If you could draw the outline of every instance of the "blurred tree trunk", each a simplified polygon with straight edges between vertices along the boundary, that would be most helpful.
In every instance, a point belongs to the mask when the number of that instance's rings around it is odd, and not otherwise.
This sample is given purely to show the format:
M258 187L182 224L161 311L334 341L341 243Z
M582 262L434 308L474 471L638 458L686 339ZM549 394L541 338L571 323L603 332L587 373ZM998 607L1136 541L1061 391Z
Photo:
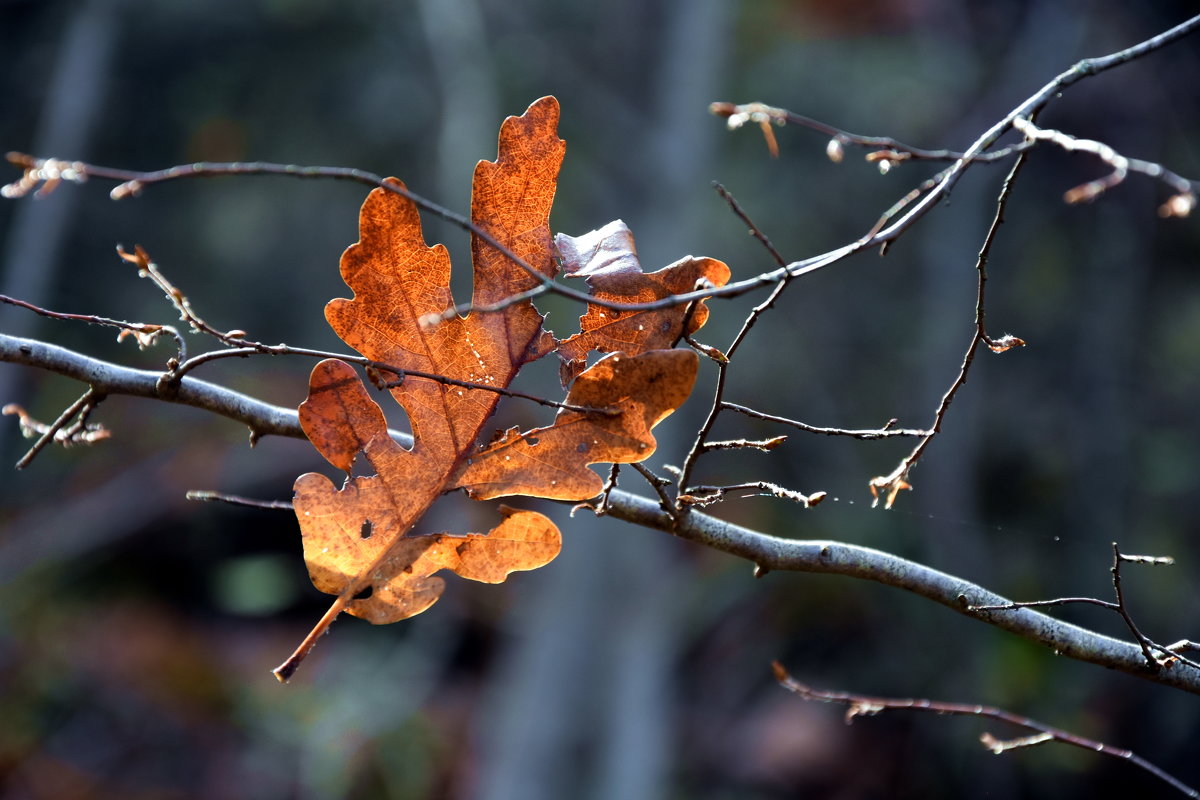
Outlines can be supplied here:
M666 796L672 762L673 667L679 656L681 629L680 584L689 578L679 555L680 543L664 537L613 538L612 524L581 513L571 521L563 555L524 595L512 618L521 622L505 655L480 737L484 762L474 796L494 800L575 797L646 799ZM666 32L661 40L632 33L628 46L652 54L648 101L653 110L638 141L630 143L629 161L639 166L641 192L624 192L623 213L633 220L647 271L660 267L655 254L683 255L698 237L698 204L711 202L704 173L719 126L707 125L706 109L721 78L732 15L729 0L674 0L659 9L664 18L652 30ZM666 432L657 437L661 454L684 452L682 439ZM621 480L641 481L628 467Z
M34 154L71 159L86 159L94 127L101 114L106 86L119 33L117 18L124 0L89 0L67 25L59 48L53 74L47 84L38 132L30 146ZM39 198L39 202L27 202L17 205L10 234L0 262L0 292L38 305L45 302L56 281L62 253L81 193L63 191ZM6 333L17 336L34 336L41 320L27 311L0 305L0 325ZM25 381L33 376L26 371L0 370L0 403L24 402L28 391ZM0 425L0 458L7 460L15 426Z

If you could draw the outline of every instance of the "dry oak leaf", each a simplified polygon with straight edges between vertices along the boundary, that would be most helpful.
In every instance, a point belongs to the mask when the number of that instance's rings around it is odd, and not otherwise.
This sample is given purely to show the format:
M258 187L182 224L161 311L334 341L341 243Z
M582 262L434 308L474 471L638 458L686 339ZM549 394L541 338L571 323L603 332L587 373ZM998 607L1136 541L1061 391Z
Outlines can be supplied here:
M408 415L415 444L407 450L390 437L384 415L352 368L337 360L323 361L312 370L308 399L300 406L300 422L313 444L332 465L349 473L360 454L375 474L350 477L340 489L319 473L301 476L295 483L295 506L310 576L318 589L337 596L330 609L275 675L285 681L342 611L379 623L394 622L425 610L439 597L444 585L432 572L448 568L469 579L500 582L509 571L537 568L553 559L561 546L557 528L540 513L506 511L505 521L488 535L413 535L412 528L440 494L465 485L459 479L475 454L475 444L499 396L494 392L404 374L407 369L498 388L507 387L522 365L553 350L554 338L542 329L542 317L528 301L427 326L420 321L451 306L448 254L443 246L426 246L413 203L384 189L372 190L360 212L360 240L342 255L341 272L355 299L330 301L325 316L343 340L368 358L387 364L400 380L389 390ZM557 137L558 103L545 97L502 124L497 161L477 164L472 197L472 220L536 271L534 276L477 238L473 238L474 304L489 305L531 288L555 274L548 219L565 144ZM629 450L648 457L654 442L642 428L647 415L660 419L674 409L647 411L654 404L621 393L618 387L602 397L618 413L574 412L584 419L566 419L583 433L591 416L602 417L619 432L633 431ZM586 468L588 453L577 448L553 451L567 473ZM686 397L691 379L666 394L676 405ZM627 411L638 416L634 424L614 423ZM613 452L614 459L638 460L634 452Z
M404 538L437 497L446 490L498 400L498 394L409 377L390 390L407 413L415 442L410 451L391 442L380 410L350 367L328 360L313 369L308 400L300 408L301 423L313 444L333 465L348 472L360 451L377 474L350 479L340 490L319 474L302 475L295 483L295 505L310 575L319 589L338 596L333 605L293 655L275 671L285 681L341 611L383 623L424 611L436 597L431 581L413 581L412 547ZM355 297L330 301L325 318L346 343L370 359L396 367L398 376L408 369L505 388L523 364L552 350L554 341L542 328L542 317L529 302L514 304L500 312L453 318L435 326L422 326L421 319L451 307L449 256L445 246L425 244L417 208L407 199L381 188L370 192L360 212L360 238L342 256L340 273ZM533 103L523 116L507 118L500 129L497 161L478 163L473 180L471 220L533 268L533 275L473 235L474 304L491 304L555 276L548 219L566 143L557 137L558 102L549 96ZM349 550L342 546L348 531L367 544ZM554 527L543 517L534 527Z
M579 237L557 234L555 244L567 277L584 277L593 295L604 300L632 304L650 302L702 288L722 287L730 278L728 265L716 259L688 256L653 273L643 273L632 234L623 221L617 220ZM682 334L692 335L706 322L709 311L704 301L699 301L688 319L686 332L681 329L687 312L687 304L651 311L623 311L590 304L580 320L580 333L559 342L559 353L561 358L560 377L565 387L584 369L587 354L593 350L604 352L623 351L630 355L672 347Z

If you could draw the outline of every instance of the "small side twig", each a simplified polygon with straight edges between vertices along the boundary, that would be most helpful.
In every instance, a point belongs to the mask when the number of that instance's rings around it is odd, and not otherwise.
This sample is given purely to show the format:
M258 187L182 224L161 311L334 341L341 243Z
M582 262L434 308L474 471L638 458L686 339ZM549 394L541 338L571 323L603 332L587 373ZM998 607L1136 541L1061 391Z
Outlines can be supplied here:
M1147 565L1172 565L1175 561L1172 557L1133 555L1126 555L1120 552L1118 543L1112 542L1113 560L1110 570L1116 602L1087 597L1066 597L1036 601L1014 602L997 605L980 605L968 606L968 610L974 612L1006 611L1024 608L1041 608L1077 604L1098 606L1117 613L1125 623L1141 650L1147 667L1154 672L1178 662L1200 669L1200 663L1182 655L1183 650L1191 649L1189 640L1182 640L1171 645L1162 645L1149 638L1141 631L1129 611L1122 585L1121 564L1125 562ZM1155 652L1162 654L1163 658L1155 657Z
M658 497L660 506L665 513L673 516L674 505L665 490L665 487L672 485L670 481L657 475L642 464L638 462L634 462L630 465L645 478Z
M1144 635L1136 624L1128 610L1122 586L1120 566L1124 559L1121 553L1117 542L1112 542L1113 562L1110 570L1118 612L1141 648L1149 666L1153 668L1161 668L1162 664L1155 658L1152 652L1153 643ZM1139 556L1134 559L1139 563L1172 563L1171 561L1159 562Z
M178 179L244 175L275 175L306 179L327 179L351 181L398 194L423 209L469 232L538 281L538 287L514 297L499 307L478 307L479 311L486 313L551 292L585 303L615 308L626 308L624 304L607 301L558 283L540 272L485 230L466 217L441 206L391 180L366 170L323 166L306 166L265 162L201 162L152 171L133 171L53 158L40 158L17 152L8 152L7 161L25 170L19 180L0 188L0 197L17 198L36 188L41 195L51 191L63 180L80 183L92 178L121 181L109 194L114 201L137 196L148 186ZM471 304L454 306L435 318L447 319L474 308Z
M998 353L1025 344L1022 340L1009 336L993 341L986 332L986 299L987 265L991 249L1005 217L1005 212L1016 179L1025 163L1027 154L1023 152L1018 156L1002 185L997 201L995 214L982 244L976 260L977 288L974 329L957 375L939 402L930 428L913 449L890 474L874 477L868 483L875 505L883 496L885 508L890 509L900 491L911 488L908 478L909 472L922 456L929 444L941 430L944 419L957 393L965 383L979 345L985 344Z
M101 326L118 328L121 332L118 336L118 342L127 336L133 336L142 350L150 346L163 334L169 335L175 340L178 350L177 359L181 361L186 358L186 344L183 338L173 326L147 323L136 323L113 319L97 315L56 312L10 296L0 294L0 303L11 305L28 310L46 318L69 321L78 321Z
M186 499L207 502L217 502L240 506L274 510L294 510L294 504L289 501L275 501L261 500L235 495L206 490L189 490L186 494Z
M929 431L921 429L899 428L893 427L894 419L879 429L850 429L815 426L795 420L758 411L754 409L727 401L721 403L722 408L740 413L756 419L787 425L806 432L832 436L844 436L864 440L871 440L901 437L921 437L929 435Z
M614 463L610 465L609 473L598 499L590 506L598 517L607 514L611 495L618 485L618 480L620 469L620 464Z
M5 415L18 415L23 431L28 435L40 434L36 442L15 464L16 470L24 469L52 441L68 446L75 444L88 444L110 437L110 432L100 426L88 426L87 419L93 408L104 399L104 394L89 386L87 391L63 411L51 425L44 425L34 420L17 404L6 405L2 410Z
M941 715L975 716L996 720L1035 732L1034 735L1004 740L998 739L986 731L980 738L982 744L995 754L1055 741L1129 762L1168 784L1188 797L1200 798L1200 792L1130 750L1115 747L1100 741L1087 738L996 707L974 704L946 702L920 698L891 698L863 695L849 692L815 689L794 679L777 660L772 665L774 677L785 688L807 701L844 705L847 709L845 719L848 724L857 716L872 716L887 710L925 711Z
M710 113L727 118L727 125L732 131L749 122L759 125L765 132L770 130L770 126L794 125L809 128L830 137L827 153L834 163L841 161L845 145L871 148L874 152L867 155L869 161L878 162L886 159L895 162L906 160L956 161L965 158L967 153L945 149L931 150L910 146L891 137L858 135L818 120L783 109L756 102L741 104L715 102L709 105ZM973 160L986 163L1001 160L1022 149L1018 144L998 150L973 156Z
M786 261L769 239L743 209L736 199L721 183L714 181L711 186L729 206L731 210L747 227L749 234L759 241L772 257L776 264L781 267L786 265Z
M1052 143L1069 152L1085 152L1093 155L1113 169L1108 175L1082 184L1067 191L1063 198L1066 203L1073 204L1093 201L1106 191L1122 183L1130 172L1136 172L1162 181L1176 193L1158 209L1161 217L1187 217L1196 204L1195 182L1188 180L1157 163L1123 156L1110 146L1099 141L1076 138L1060 131L1040 128L1029 119L1018 117L1013 120L1013 127L1027 137L1029 141L1044 141Z
M828 494L822 490L808 495L764 481L754 481L722 486L701 485L693 487L688 494L680 497L679 504L688 507L704 507L723 500L726 495L734 492L752 490L750 494L742 495L743 497L766 496L794 501L806 508L811 508L819 504Z
M688 484L698 459L705 453L713 449L707 441L722 408L728 373L732 358L760 317L773 306L794 278L786 273L775 286L768 297L749 312L739 331L717 361L718 375L711 405L704 421L699 428L678 475L677 494L682 497L688 494ZM733 212L747 227L749 233L761 243L782 270L787 266L785 260L728 190L718 182L714 182L713 187Z
M773 450L786 441L788 437L784 435L759 440L751 440L745 439L710 441L706 443L706 450L710 451L728 449L753 449L765 452Z

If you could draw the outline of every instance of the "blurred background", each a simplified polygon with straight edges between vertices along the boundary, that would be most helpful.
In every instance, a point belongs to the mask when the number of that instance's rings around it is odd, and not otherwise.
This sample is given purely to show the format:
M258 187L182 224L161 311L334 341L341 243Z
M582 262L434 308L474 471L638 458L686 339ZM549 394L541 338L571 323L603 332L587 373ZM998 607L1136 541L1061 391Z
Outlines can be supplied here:
M565 534L564 554L551 566L492 587L456 581L426 615L382 629L344 618L286 688L270 675L328 605L307 579L291 514L188 503L189 488L287 500L298 473L331 470L304 442L265 439L252 451L240 425L191 409L113 397L96 413L114 437L89 449L51 449L0 482L0 798L505 798L1060 797L1162 789L1130 765L1060 746L993 757L977 744L979 733L1016 734L978 720L893 713L845 726L839 708L806 705L770 679L772 658L814 686L992 704L1134 750L1196 786L1197 698L1069 660L894 589L828 576L773 574L755 581L747 563L645 530L548 505ZM575 236L620 217L632 227L647 271L691 253L724 259L740 279L773 267L709 184L722 181L789 260L849 242L937 167L909 162L883 175L854 148L836 165L816 132L779 128L780 159L771 160L756 127L731 132L706 110L712 100L768 102L864 134L956 150L1074 61L1127 47L1185 19L1192 3L759 0L612 0L603 4L524 0L213 0L203 3L0 0L0 148L142 170L201 160L254 159L363 168L400 177L429 198L465 212L474 162L494 156L498 123L546 93L559 96L567 150L552 227ZM1061 193L1106 171L1089 157L1044 147L1030 158L990 261L989 333L1021 336L1030 346L998 356L985 352L893 511L871 510L867 480L890 471L913 444L821 438L734 416L719 420L716 437L790 435L774 453L709 455L696 477L709 484L764 480L831 498L813 511L771 498L730 499L713 513L779 536L838 539L894 551L1018 599L1110 595L1111 546L1177 558L1175 567L1127 569L1125 589L1142 629L1162 642L1199 637L1200 298L1198 222L1157 218L1166 188L1136 175L1092 205L1064 206ZM102 180L0 205L0 291L56 310L170 324L177 315L113 250L141 244L209 322L265 341L342 350L321 316L325 301L344 294L337 257L355 238L361 186L261 177L169 183L115 204ZM927 426L972 332L976 257L1006 167L978 167L884 258L869 253L799 281L758 325L731 367L729 400L822 426ZM1068 90L1038 121L1200 177L1200 39L1192 38ZM0 307L0 328L146 369L162 365L166 344L142 353L105 330ZM310 361L262 358L214 363L199 375L289 407L303 400ZM0 363L0 402L19 402L48 422L82 391L70 380ZM651 468L680 463L710 400L715 372L705 364L692 400L663 426ZM423 529L487 530L497 512L454 495L437 504ZM701 340L724 348L759 295L715 304ZM427 219L426 238L449 245L466 295L467 237ZM1073 606L1057 615L1123 637L1118 618ZM575 330L580 309L553 299L541 307L560 336ZM518 388L554 396L555 364L527 369ZM10 466L29 445L4 417L0 456ZM543 425L542 408L508 403L504 421ZM647 491L627 470L622 486Z

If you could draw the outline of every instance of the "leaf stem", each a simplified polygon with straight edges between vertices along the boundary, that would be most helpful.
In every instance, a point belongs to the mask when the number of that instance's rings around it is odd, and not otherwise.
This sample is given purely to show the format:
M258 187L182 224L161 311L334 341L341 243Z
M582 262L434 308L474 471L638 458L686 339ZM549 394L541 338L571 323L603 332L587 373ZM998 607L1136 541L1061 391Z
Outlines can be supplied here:
M316 645L319 639L328 632L329 628L344 609L352 596L349 590L341 593L292 654L272 672L281 683L287 683L299 668L304 660Z

